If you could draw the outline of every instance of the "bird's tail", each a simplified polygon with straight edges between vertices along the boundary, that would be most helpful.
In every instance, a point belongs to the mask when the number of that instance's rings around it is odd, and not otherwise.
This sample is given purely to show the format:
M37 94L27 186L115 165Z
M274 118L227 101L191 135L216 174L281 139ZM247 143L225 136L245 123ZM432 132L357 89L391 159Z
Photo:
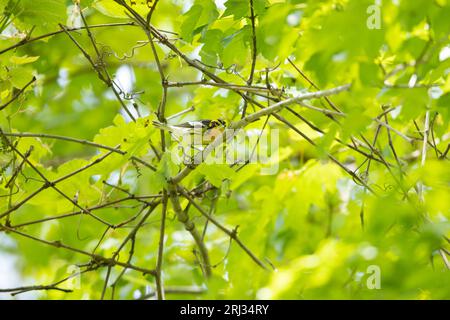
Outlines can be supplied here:
M154 120L155 121L152 121L153 126L158 129L161 129L166 130L170 132L172 132L172 128L166 124L162 123L158 121Z

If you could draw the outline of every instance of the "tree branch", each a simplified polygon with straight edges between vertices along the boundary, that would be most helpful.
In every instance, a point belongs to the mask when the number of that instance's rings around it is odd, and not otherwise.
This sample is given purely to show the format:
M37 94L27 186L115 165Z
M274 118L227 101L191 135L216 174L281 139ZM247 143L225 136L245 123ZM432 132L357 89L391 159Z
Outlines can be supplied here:
M34 77L22 88L18 91L17 90L16 94L12 97L13 98L4 104L0 106L0 111L4 109L13 102L17 99L18 99L21 94L33 83L36 81L36 77L32 76Z
M194 224L190 219L186 212L182 209L180 204L177 192L177 188L176 184L169 183L168 189L173 208L176 214L179 221L184 224L186 230L190 233L199 249L202 259L202 266L206 277L211 277L211 266L207 249L203 241Z
M224 142L232 138L236 133L236 131L242 128L264 116L275 114L289 105L303 101L340 93L349 89L351 85L346 85L338 87L332 89L308 93L282 101L271 106L260 110L252 114L251 114L236 122L231 123L229 127L210 144L202 151L195 155L192 165L186 167L178 174L172 178L172 182L178 183L183 179L197 166L205 160L210 153Z

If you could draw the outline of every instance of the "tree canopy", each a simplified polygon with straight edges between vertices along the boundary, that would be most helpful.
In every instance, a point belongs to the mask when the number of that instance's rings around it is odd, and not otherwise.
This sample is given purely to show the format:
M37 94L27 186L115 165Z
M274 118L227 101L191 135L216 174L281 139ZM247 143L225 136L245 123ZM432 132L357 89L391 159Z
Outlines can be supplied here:
M0 275L0 298L86 299L450 299L449 111L450 99L450 4L448 0L387 1L345 0L186 0L72 0L0 0L0 235L0 261L15 261L8 274L16 274L19 280L13 283ZM161 126L211 119L219 131L209 143L201 146L185 146Z

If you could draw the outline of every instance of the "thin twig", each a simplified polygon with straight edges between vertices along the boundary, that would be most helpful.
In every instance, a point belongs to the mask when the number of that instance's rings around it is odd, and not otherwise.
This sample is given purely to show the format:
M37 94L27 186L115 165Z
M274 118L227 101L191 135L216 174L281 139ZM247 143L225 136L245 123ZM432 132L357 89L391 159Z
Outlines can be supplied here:
M67 31L67 28L60 23L59 26L67 35L83 54L92 66L94 70L97 74L100 80L102 80L113 92L120 104L132 121L136 121L135 117L133 116L131 112L125 104L116 89L104 63L100 54L96 48L98 62L94 62L92 58L82 46L78 42L71 34L71 33ZM92 33L89 32L88 35L92 43L95 43L95 40L93 38ZM89 30L88 25L85 25L86 29Z
M18 99L21 94L33 83L36 81L36 77L32 76L34 77L23 87L18 91L16 93L9 101L4 104L0 106L0 111L4 109L13 102L17 99Z
M252 253L242 242L238 237L236 229L232 230L228 229L218 222L215 218L210 215L199 205L197 203L186 191L186 190L181 187L178 189L183 196L205 217L218 228L225 233L235 241L250 257L253 261L263 269L268 270L265 264Z
M162 202L161 219L160 230L160 234L158 248L158 252L156 268L155 267L156 273L155 279L156 283L157 295L158 300L164 300L164 289L162 275L162 267L164 254L165 228L167 208L167 202L168 198L166 189L163 191Z
M194 224L187 214L181 207L178 196L177 192L177 188L176 184L172 184L170 183L168 188L170 196L170 199L172 203L172 207L176 214L179 221L184 224L186 230L190 233L194 240L200 252L202 259L202 264L204 272L206 277L211 277L211 266L207 249L203 241Z
M204 288L198 287L168 287L164 289L164 294L202 294L208 291ZM155 292L151 292L140 297L138 300L144 300L152 298L158 293Z
M41 133L33 133L19 132L9 133L3 132L3 135L10 137L31 137L51 139L66 141L81 144L90 146L110 151L121 155L125 155L128 153L125 151L123 151L118 148L112 147L82 139L58 135L49 134ZM135 156L131 156L130 159L142 164L153 171L157 171L155 167L147 162Z
M89 215L95 219L107 225L108 223L92 214L87 210L83 208L76 202L72 198L68 196L58 188L57 189L56 184L65 180L85 170L102 161L112 153L111 151L100 157L96 159L90 163L78 169L59 178L52 181L48 180L35 165L31 163L29 159L23 155L3 134L3 132L0 128L0 133L4 138L4 140L13 151L17 154L44 180L44 184L38 189L23 200L10 208L4 213L0 214L0 218L1 218L16 210L37 194L46 189L51 187L61 195L85 213Z
M0 55L11 50L13 50L19 47L29 44L33 42L51 37L65 32L62 30L58 30L49 33L38 36L34 38L24 39L13 45L4 49L0 50ZM112 27L131 26L138 26L133 22L124 22L120 23L107 23L103 24L91 25L90 28L108 28ZM69 32L72 32L82 30L86 28L83 26L81 27L74 27L65 29Z
M247 83L250 87L252 84L255 70L257 54L256 30L255 22L256 18L255 16L254 9L253 0L249 0L250 12L250 16L252 31L252 59L250 75L248 80ZM245 112L244 115L245 117Z
M252 49L251 68L249 78L248 77L247 83L250 87L252 84L255 70L257 54L257 49L255 19L256 19L254 11L253 0L249 0L250 13L250 17L252 32L252 44L251 51ZM244 97L244 101L243 99L244 104L241 115L241 118L244 118L246 115L247 107L249 102Z
M231 139L236 133L240 129L264 116L271 114L275 114L284 108L291 104L300 102L304 100L308 100L318 98L329 95L337 94L350 88L350 85L345 85L331 89L308 93L279 102L268 107L255 112L236 122L231 123L227 130L216 138L216 139L203 150L195 155L192 165L186 167L172 179L173 182L178 183L183 179L197 166L204 161L209 154L226 140Z
M118 261L113 259L109 259L97 254L93 254L78 248L72 247L65 244L60 241L48 241L17 230L0 224L0 232L2 229L4 230L38 242L54 247L58 248L62 248L76 253L87 256L91 258L98 263L102 265L116 265L134 270L141 272L145 274L155 275L155 271L153 270L142 268L131 264Z

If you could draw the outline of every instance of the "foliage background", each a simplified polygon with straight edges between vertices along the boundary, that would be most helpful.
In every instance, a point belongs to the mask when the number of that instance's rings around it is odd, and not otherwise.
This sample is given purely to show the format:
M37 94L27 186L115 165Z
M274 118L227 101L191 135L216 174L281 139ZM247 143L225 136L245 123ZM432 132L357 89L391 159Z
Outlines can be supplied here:
M156 287L154 276L119 266L101 265L90 271L94 258L55 246L59 243L110 258L135 225L131 222L122 228L108 228L100 221L84 214L42 221L37 220L79 211L75 204L49 187L15 209L16 205L44 184L34 167L50 180L70 173L107 154L108 150L60 139L20 136L24 132L71 137L127 151L126 155L112 153L97 164L56 185L83 209L132 196L158 195L167 186L165 179L180 170L165 157L160 161L150 146L149 140L160 150L160 132L149 123L156 118L163 94L160 71L170 83L199 81L196 85L180 85L167 88L165 116L171 116L192 106L196 109L168 122L174 123L196 119L239 120L245 104L241 96L223 86L206 86L202 81L214 82L180 57L180 52L230 84L247 87L242 90L265 106L275 101L306 92L352 83L351 90L334 96L330 100L345 116L333 118L327 113L296 104L280 112L292 128L272 117L250 124L247 130L280 129L280 170L274 175L260 175L260 164L251 164L236 172L223 165L202 165L181 182L189 190L205 179L209 182L196 201L232 231L236 226L239 238L271 271L262 270L229 236L210 224L204 241L214 270L207 280L201 270L197 248L169 202L166 211L162 277L167 298L222 299L395 299L450 299L449 254L449 172L448 168L450 81L449 26L450 6L448 0L379 1L381 28L372 30L366 25L372 1L350 0L304 1L227 0L158 1L150 20L179 51L175 52L159 41L152 50L144 30L113 0L81 1L82 12L90 28L99 51L98 57L86 30L68 32L93 57L99 70L108 70L121 97L138 121L133 123L115 96L67 34L61 31L60 23L68 28L84 26L77 2L50 0L0 0L0 53L0 125L2 133L0 212L0 231L1 264L6 264L6 257L15 257L15 267L26 290L9 289L0 282L0 298L11 298L10 293L28 291L24 296L48 299L81 299L153 297ZM159 204L137 233L130 263L149 270L157 266L163 206ZM115 226L139 213L143 203L133 198L94 212L99 218ZM69 281L51 285L67 277L68 266L81 265L81 287L70 292L39 290L30 295L31 285L67 288ZM370 264L381 267L381 288L373 291L366 286ZM154 1L125 1L145 18ZM190 218L201 232L206 220L193 206L188 207ZM332 110L328 101L320 99L309 102L317 108ZM25 154L33 146L28 162L21 167L18 152ZM127 263L130 241L117 258ZM156 172L130 159L134 156L157 168ZM247 102L247 115L260 109ZM298 132L307 135L315 145L308 143ZM31 40L57 30L56 35ZM328 158L331 154L346 170ZM42 243L23 234L51 242ZM189 201L180 197L183 209ZM371 194L361 181L377 194ZM261 91L246 90L252 86Z

